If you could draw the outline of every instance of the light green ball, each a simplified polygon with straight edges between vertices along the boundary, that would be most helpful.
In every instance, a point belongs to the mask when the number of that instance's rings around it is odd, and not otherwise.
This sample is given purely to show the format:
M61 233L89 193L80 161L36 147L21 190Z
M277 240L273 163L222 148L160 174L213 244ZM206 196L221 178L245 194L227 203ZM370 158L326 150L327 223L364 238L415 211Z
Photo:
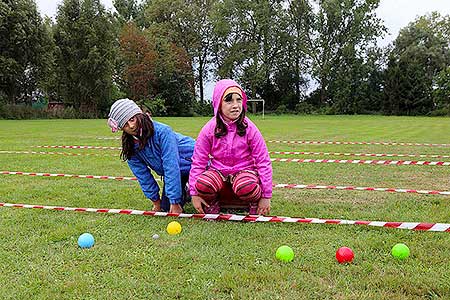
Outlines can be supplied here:
M291 262L294 258L294 252L292 248L286 245L283 245L278 248L276 252L276 258L281 261L286 262Z
M391 251L391 252L393 256L394 257L401 260L408 258L410 254L410 250L409 249L406 245L402 243L397 243L399 244L394 245Z

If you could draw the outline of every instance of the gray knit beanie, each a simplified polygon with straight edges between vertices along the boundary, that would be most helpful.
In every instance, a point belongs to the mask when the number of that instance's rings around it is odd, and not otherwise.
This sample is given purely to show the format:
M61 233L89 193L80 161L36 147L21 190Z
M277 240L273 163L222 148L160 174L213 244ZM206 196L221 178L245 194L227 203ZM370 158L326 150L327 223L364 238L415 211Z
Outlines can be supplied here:
M131 100L126 98L127 99L121 99L116 101L111 107L109 115L108 125L112 128L113 132L117 131L117 129L122 129L124 125L128 122L128 120L137 114L142 112L142 111L135 102Z

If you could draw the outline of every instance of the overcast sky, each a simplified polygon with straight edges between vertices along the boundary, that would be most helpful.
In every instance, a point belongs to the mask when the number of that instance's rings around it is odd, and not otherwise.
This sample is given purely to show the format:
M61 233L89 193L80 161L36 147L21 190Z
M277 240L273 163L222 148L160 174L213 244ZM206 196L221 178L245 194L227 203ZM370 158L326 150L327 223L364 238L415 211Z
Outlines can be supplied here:
M384 20L384 24L388 29L388 33L383 40L379 40L380 46L385 46L396 38L400 29L404 27L414 20L419 16L436 11L443 15L450 15L450 0L381 0L379 8L377 9L377 13L380 18Z

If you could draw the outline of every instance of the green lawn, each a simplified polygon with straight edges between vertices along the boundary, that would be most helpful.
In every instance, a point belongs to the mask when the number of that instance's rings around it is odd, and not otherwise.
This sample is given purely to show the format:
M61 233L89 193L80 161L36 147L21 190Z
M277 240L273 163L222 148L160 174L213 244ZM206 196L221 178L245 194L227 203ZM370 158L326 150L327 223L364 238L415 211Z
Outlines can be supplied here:
M0 208L0 299L309 299L450 299L450 233L417 232L407 230L346 225L216 222L188 219L176 219L184 226L181 235L169 236L165 231L166 225L175 218L49 211L32 209ZM120 176L133 176L128 166L118 158L119 151L86 149L38 149L38 145L74 145L119 146L119 140L101 140L96 137L119 137L109 132L105 120L47 120L13 121L0 120L0 150L109 154L106 156L74 156L18 154L0 154L0 170L13 171ZM382 221L450 223L450 196L350 191L274 189L271 215ZM252 118L267 140L364 141L431 143L450 143L450 119L367 116L265 116ZM151 207L134 181L125 181L0 175L0 202L80 207L138 209L148 211ZM372 165L293 163L273 162L274 183L341 185L439 190L450 190L450 166L380 166ZM355 145L304 145L267 143L270 151L289 151L422 154L450 155L450 147ZM182 133L195 137L208 118L156 118ZM351 247L355 253L354 263L347 265L338 264L333 255L340 246ZM397 261L389 254L393 245L401 242L407 244L411 250L411 256L403 261ZM283 263L275 259L276 248L285 244L291 246L296 256L292 263ZM97 241L93 248L85 250L77 248L77 237L84 232L91 232ZM345 159L372 159L368 157L346 157L291 155L273 155L273 157ZM427 158L411 158L410 160L446 160ZM155 233L160 235L159 240L151 238ZM186 212L195 212L189 204ZM391 157L382 159L406 159Z

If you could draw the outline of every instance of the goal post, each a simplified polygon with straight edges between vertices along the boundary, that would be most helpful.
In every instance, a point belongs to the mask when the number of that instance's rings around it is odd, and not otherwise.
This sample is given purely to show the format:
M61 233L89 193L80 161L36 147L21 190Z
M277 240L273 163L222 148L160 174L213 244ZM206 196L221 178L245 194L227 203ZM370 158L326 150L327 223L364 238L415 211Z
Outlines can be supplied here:
M262 118L264 119L265 102L265 100L263 99L247 99L248 104L251 104L252 106L252 112L255 113L256 113L256 105L258 102L262 102Z

